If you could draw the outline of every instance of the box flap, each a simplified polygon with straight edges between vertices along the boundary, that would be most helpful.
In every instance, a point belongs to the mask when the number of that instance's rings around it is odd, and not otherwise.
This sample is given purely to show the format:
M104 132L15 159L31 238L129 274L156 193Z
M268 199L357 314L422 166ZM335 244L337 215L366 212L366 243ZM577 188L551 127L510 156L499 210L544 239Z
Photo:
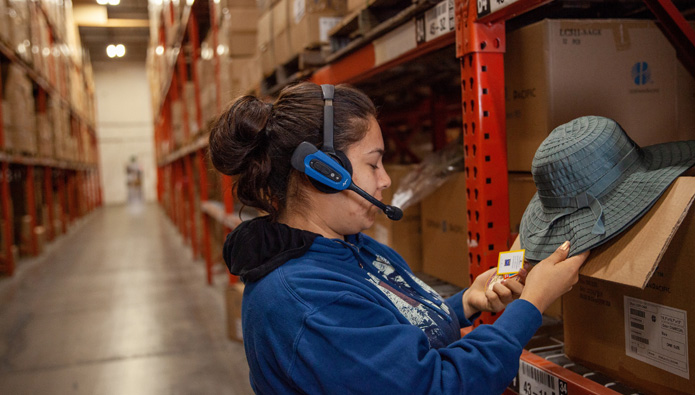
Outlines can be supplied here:
M659 263L677 230L688 213L695 198L695 177L679 177L667 190L650 210L637 222L621 234L609 242L592 250L589 258L580 270L580 274L594 278L636 287L644 289ZM520 241L518 236L512 245L511 250L520 249Z
M594 249L589 258L580 271L580 274L595 278L641 288L644 288L656 269L677 230L691 207L695 194L695 177L680 177L668 189L646 215L620 235L610 242Z

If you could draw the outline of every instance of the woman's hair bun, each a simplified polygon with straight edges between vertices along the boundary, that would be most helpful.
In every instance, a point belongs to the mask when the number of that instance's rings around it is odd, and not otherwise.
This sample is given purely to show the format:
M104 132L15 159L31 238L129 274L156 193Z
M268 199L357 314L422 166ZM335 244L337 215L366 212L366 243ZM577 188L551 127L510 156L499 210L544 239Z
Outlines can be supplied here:
M214 123L212 127L209 139L209 152L214 167L222 173L228 175L235 175L245 172L248 167L257 161L266 162L263 157L267 150L267 133L265 128L272 111L272 105L264 102L253 96L248 95L240 98L234 102L228 110L224 111Z

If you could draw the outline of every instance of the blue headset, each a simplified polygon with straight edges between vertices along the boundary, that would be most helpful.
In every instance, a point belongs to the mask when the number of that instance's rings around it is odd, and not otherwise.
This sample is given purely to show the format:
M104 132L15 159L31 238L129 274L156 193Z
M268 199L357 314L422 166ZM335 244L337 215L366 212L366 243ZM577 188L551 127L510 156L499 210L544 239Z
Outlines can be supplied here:
M323 144L320 150L310 142L304 141L293 152L291 163L295 169L307 175L315 188L324 193L336 193L348 189L352 190L382 210L391 220L398 220L402 218L402 211L397 207L384 204L354 184L352 180L352 166L346 155L341 150L335 150L333 146L334 132L334 113L333 104L335 89L333 85L326 84L321 85L324 104Z

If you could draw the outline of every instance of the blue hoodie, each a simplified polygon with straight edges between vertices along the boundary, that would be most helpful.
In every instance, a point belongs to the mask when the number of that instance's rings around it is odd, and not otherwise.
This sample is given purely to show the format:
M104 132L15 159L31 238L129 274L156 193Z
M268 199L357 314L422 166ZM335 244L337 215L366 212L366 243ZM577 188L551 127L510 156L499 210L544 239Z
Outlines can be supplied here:
M531 304L522 300L513 301L493 325L481 325L464 337L460 338L460 328L472 325L463 314L462 291L444 301L429 287L414 276L405 262L395 251L362 234L350 236L345 240L331 239L276 223L262 217L243 223L228 236L224 250L225 261L233 274L240 275L245 284L242 308L243 335L252 388L260 394L317 393L501 394L516 374L521 350L541 324L541 313Z

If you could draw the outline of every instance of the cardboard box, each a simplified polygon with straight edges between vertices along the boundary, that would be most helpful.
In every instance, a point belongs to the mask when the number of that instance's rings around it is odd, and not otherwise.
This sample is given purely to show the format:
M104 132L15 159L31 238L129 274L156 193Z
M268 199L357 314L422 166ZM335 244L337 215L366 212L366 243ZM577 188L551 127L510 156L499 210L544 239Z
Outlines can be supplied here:
M402 219L398 221L391 220L382 212L378 212L374 225L369 229L363 232L381 243L388 245L400 254L408 264L413 272L422 271L422 232L420 203L404 210ZM415 167L411 165L385 165L385 169L391 179L391 187L384 191L382 195L382 201L388 204L392 201L393 195L398 188L400 181Z
M273 46L274 52L274 58L276 62L276 65L283 65L290 62L290 60L297 54L292 50L291 45L290 33L288 29L276 34L274 40Z
M349 13L367 7L369 2L368 0L347 0L346 8L346 12Z
M277 64L275 60L273 40L273 34L272 13L270 10L264 13L259 17L258 24L257 40L258 52L260 60L262 75L267 76L273 73Z
M631 20L545 20L507 34L505 61L506 119L507 129L508 167L510 171L530 171L533 157L538 146L554 128L580 116L597 115L615 119L640 146L695 137L695 117L692 110L695 106L695 97L692 93L695 82L680 64L673 47L654 22Z
M235 7L233 8L229 8L227 13L224 14L223 24L228 25L228 34L231 34L243 32L256 32L258 28L259 11L255 7L249 8L243 8Z
M519 233L521 219L526 208L531 199L537 190L531 174L532 173L525 172L521 173L508 173L509 195L510 231L517 234Z
M240 282L229 285L226 290L226 301L227 323L227 329L228 339L236 341L243 342L243 338L241 314L241 310L244 288L244 284Z
M466 209L466 185L464 173L458 173L441 187L423 200L421 204L422 230L423 272L460 287L466 287L470 284L468 246L467 214Z
M644 217L613 241L595 249L581 270L579 283L563 299L565 352L573 360L600 371L645 393L667 394L680 393L695 394L695 299L692 282L695 277L695 210L692 206L695 195L695 177L682 177L677 180Z
M292 51L296 54L308 49L312 49L317 48L329 42L328 32L342 20L341 14L336 11L328 10L318 13L310 14L306 14L296 22L292 23L290 29L290 34Z

